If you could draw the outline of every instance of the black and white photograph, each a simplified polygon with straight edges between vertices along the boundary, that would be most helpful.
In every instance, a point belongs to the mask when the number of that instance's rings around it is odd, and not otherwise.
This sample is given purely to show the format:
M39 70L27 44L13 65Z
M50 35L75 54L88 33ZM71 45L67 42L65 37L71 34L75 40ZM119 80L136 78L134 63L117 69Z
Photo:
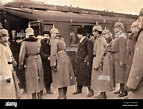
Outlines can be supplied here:
M23 102L34 101L35 103L42 102L45 104L52 101L70 101L72 106L76 100L85 100L89 102L89 105L100 101L99 105L110 104L113 102L121 107L140 107L143 102L143 32L143 0L0 0L0 103L0 109L4 109L1 107L18 107L19 101ZM106 104L107 101L111 102Z

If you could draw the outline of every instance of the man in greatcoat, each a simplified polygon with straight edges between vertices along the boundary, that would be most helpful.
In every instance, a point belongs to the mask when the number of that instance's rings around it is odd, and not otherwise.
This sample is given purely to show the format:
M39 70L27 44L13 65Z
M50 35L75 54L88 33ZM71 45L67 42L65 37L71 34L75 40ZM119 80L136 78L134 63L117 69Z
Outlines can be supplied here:
M17 64L12 54L11 50L9 46L9 40L8 42L9 35L7 30L3 28L1 28L1 22L0 24L0 99L16 99L20 98L22 93L21 92L18 85L19 81L16 75L15 68L15 67Z
M136 40L137 41L135 46L133 60L132 59L132 64L128 79L127 83L128 91L129 89L128 95L129 99L143 99L143 65L142 67L143 59L143 43L142 45L143 41L143 28L142 30L143 24L143 9L141 9L140 14L139 21L141 24L141 29L137 35Z
M112 51L114 60L115 74L115 82L120 84L120 89L117 91L113 93L116 94L120 94L117 96L122 97L127 95L127 93L125 89L124 90L125 76L125 65L126 61L125 63L126 47L126 37L123 32L124 26L123 28L123 23L122 23L119 21L115 23L114 26L115 39L112 47Z
M26 86L28 97L28 98L37 99L37 98L40 99L42 98L42 95L44 87L44 80L43 67L41 58L40 53L41 44L39 40L34 36L34 30L30 27L28 27L25 31L28 36L28 38L25 38L22 43L21 46L19 56L19 68L22 69L23 69L24 65L24 60L25 62L26 67L25 70L25 74Z
M87 86L88 88L88 92L87 97L93 96L94 95L93 91L90 87L91 77L92 64L93 52L93 44L91 40L86 36L86 29L84 28L78 28L77 32L77 36L79 39L79 43L76 59L76 65L77 63L76 68L77 66L76 71L76 73L75 71L76 75L77 87L75 92L73 93L74 95L77 94L82 93L82 88L83 86Z
M76 81L75 82L75 77L72 65L70 60L65 50L66 49L66 45L64 41L63 36L62 38L59 34L59 30L53 26L53 27L50 31L51 35L50 44L51 48L50 59L50 64L52 71L53 87L54 89L58 89L58 99L66 99L67 97L67 92L68 86L75 85Z
M125 87L126 89L126 84L128 79L131 68L133 58L134 54L134 51L137 39L136 41L137 37L137 35L141 27L141 23L138 21L134 21L131 26L131 33L128 37L127 47L126 58L126 67L125 82Z
M52 74L50 64L50 59L49 61L50 57L50 32L46 31L44 31L43 34L44 35L42 40L41 38L41 51L40 52L43 66L44 74L44 80L46 91L46 93L50 94L54 94L53 93L51 90L52 76Z

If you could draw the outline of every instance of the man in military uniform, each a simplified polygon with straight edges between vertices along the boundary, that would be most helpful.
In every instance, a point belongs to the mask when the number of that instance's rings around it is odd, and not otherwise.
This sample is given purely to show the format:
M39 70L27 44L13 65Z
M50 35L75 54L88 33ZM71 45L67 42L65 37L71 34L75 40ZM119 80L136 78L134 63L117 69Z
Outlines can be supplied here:
M141 29L137 35L136 40L137 41L135 47L134 54L132 62L132 64L130 72L127 83L127 86L129 91L128 95L129 99L143 99L143 65L142 67L143 59L143 43L142 45L143 41L143 29ZM141 23L141 26L143 26L143 9L141 9L140 14L139 22Z
M67 92L68 86L75 85L76 81L75 82L75 77L71 62L65 50L66 49L66 45L64 41L63 36L62 38L59 34L59 30L53 26L54 27L50 30L51 36L50 44L51 46L50 61L50 65L52 70L53 86L54 90L56 87L58 90L58 95L59 93L58 99L66 99L67 97Z
M107 41L106 41L104 36L102 34L102 27L100 25L96 24L93 28L93 33L96 38L96 40L94 44L93 51L94 55L93 62L92 70L91 83L91 87L94 91L95 93L99 93L99 95L94 97L97 99L106 99L107 97L106 93L108 90L109 92L111 88L110 85L110 77L109 64L109 60L108 55L106 51L107 47ZM105 33L105 30L104 31Z
M139 22L137 21L139 20L135 21L134 21L131 26L131 33L128 37L127 47L126 58L127 62L126 60L126 69L125 80L125 84L126 84L128 79L131 68L133 58L134 54L135 45L137 41L136 38L137 40L137 35L141 27L141 23ZM126 86L125 87L126 89Z
M123 28L123 23L122 23L119 21L115 23L114 26L115 39L112 47L112 51L114 60L115 74L115 82L120 84L120 89L116 92L113 93L115 94L119 94L119 97L122 97L127 95L127 93L124 88L125 74L125 62L126 46L126 37L123 32L124 26Z

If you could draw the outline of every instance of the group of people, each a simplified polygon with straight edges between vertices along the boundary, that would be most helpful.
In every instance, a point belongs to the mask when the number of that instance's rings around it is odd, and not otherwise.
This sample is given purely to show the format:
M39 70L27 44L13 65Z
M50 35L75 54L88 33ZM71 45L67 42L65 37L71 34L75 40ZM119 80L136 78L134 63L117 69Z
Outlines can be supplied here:
M28 98L37 99L42 99L44 89L46 89L46 93L53 94L51 87L51 83L53 83L53 88L58 90L58 99L66 99L68 86L75 85L76 89L73 95L82 93L82 89L85 85L87 87L88 91L87 97L92 97L94 94L96 99L107 99L107 94L105 92L112 91L116 88L116 84L119 83L119 90L113 93L118 95L118 97L129 97L130 99L135 98L143 98L143 80L142 78L143 74L142 61L143 63L142 44L143 40L142 35L142 15L139 21L134 21L131 25L131 32L127 35L124 34L124 25L119 21L114 24L114 32L115 36L113 37L112 33L106 28L103 30L101 26L97 23L92 29L92 39L88 38L89 34L85 27L78 28L77 32L77 36L79 40L77 53L76 54L76 67L74 71L69 57L66 52L66 45L63 37L59 35L59 30L53 26L53 28L48 32L44 32L42 38L38 38L34 35L34 31L30 26L25 30L26 36L22 41L20 47L18 62L16 62L14 58L10 48L8 39L9 35L7 30L0 25L0 84L0 98L19 98L22 92L19 86L19 80L16 75L16 71L17 67L22 71L24 71L25 79L25 87L22 89L28 94Z

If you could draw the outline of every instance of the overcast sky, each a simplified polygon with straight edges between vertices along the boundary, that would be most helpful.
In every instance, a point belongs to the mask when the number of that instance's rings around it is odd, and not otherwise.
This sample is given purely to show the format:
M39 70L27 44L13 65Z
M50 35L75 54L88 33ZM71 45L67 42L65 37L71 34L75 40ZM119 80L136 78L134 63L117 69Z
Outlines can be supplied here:
M72 5L74 7L86 8L90 9L101 10L106 10L116 12L123 13L132 14L136 14L138 15L141 8L143 8L143 0L33 0L36 1L42 1L46 3L58 5L65 5L69 6ZM8 2L13 0L0 0L3 2Z

